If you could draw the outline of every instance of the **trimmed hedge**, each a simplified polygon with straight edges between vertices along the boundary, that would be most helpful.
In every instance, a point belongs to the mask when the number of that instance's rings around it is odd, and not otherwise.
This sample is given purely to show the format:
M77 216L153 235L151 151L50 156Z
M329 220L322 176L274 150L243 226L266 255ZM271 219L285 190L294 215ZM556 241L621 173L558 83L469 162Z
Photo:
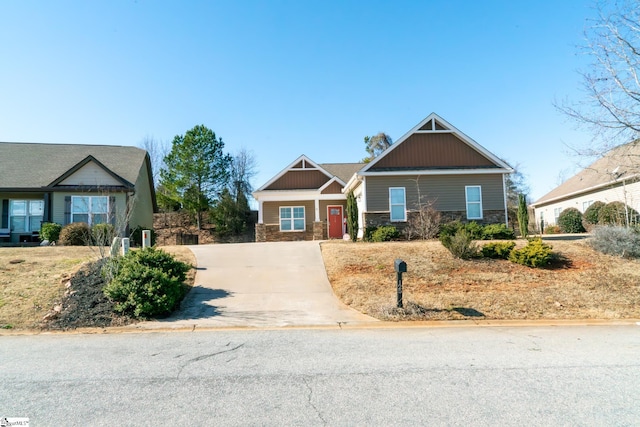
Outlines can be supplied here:
M90 245L92 237L91 236L91 229L87 223L77 222L79 223L72 223L65 226L61 229L58 243L67 246L86 246Z
M41 225L40 236L42 240L46 240L50 242L58 242L62 228L61 224L53 223L42 223Z
M585 228L583 226L583 215L578 209L574 208L568 208L561 212L558 218L558 225L563 233L580 233L585 232Z

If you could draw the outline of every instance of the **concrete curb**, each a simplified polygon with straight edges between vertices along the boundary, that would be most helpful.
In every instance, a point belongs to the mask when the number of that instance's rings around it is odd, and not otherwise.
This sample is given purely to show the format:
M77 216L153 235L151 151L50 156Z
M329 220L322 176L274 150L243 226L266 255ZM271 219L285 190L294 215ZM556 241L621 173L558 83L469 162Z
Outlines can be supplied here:
M201 326L194 324L188 327L143 327L132 325L121 327L93 328L80 328L68 331L26 330L8 330L0 331L0 336L22 336L45 335L49 336L62 335L128 334L182 332L227 331L252 331L305 330L337 330L390 329L468 328L475 327L487 328L546 327L561 327L574 326L578 327L591 326L640 326L640 319L544 319L540 320L463 320L441 321L413 321L391 322L387 321L367 322L350 324L344 323L333 325L304 325L273 327L209 327L205 325Z

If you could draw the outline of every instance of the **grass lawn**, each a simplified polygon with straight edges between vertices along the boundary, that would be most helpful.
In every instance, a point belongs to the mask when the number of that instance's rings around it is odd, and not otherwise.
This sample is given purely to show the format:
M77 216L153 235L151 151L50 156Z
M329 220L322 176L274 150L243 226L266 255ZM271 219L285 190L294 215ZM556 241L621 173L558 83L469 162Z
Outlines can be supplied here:
M337 296L346 304L360 311L382 320L437 320L477 318L482 319L607 319L640 318L640 260L625 260L595 252L583 241L548 241L564 260L548 268L533 269L504 260L479 259L464 261L455 258L437 241L396 242L375 243L331 241L322 244L322 252L329 279ZM408 270L403 276L404 310L396 309L396 275L393 262L397 257L407 262ZM525 241L518 241L517 248L524 246Z
M86 263L100 258L98 248L88 247L76 247L50 246L48 247L26 247L22 248L0 247L0 328L13 328L17 329L32 328L38 325L42 319L55 305L60 303L66 289L65 285L73 275ZM180 260L195 265L195 257L188 248L177 246L168 246L161 249L174 254ZM190 272L188 280L192 283L194 274Z

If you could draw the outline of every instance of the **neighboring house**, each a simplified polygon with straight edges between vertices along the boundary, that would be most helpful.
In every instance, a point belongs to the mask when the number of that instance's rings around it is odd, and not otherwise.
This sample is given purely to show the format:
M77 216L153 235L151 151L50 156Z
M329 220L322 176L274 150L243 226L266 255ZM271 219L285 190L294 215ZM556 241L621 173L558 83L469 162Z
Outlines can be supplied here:
M390 224L402 229L423 204L429 203L442 214L445 220L477 221L483 223L507 223L505 176L514 171L511 167L433 112L370 163L316 164L305 156L300 157L255 192L253 197L259 202L259 216L256 232L256 241L319 239L339 237L345 232L344 222L347 192L353 191L357 201L359 216L359 237L366 227Z
M566 208L577 208L582 214L593 202L600 201L606 203L617 201L625 203L634 209L640 212L640 140L614 148L598 160L545 195L531 205L535 210L535 219L538 227L543 220L545 225L555 225L560 214Z
M52 222L64 225L75 222L84 222L90 224L111 223L128 232L128 228L139 226L151 227L153 223L153 213L157 210L149 157L146 151L134 147L87 145L19 143L0 143L0 236L13 242L36 241L42 222Z

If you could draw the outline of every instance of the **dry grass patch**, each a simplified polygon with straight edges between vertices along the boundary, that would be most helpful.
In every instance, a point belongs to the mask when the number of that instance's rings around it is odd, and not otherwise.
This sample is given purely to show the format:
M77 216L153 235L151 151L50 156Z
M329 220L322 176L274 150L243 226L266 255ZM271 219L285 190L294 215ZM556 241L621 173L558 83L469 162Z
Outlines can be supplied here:
M83 263L97 259L98 254L89 247L73 247L51 246L47 247L0 248L0 328L28 328L34 326L51 309L54 302L60 300L65 290L65 284L74 273L80 268Z
M79 246L66 247L62 246L48 246L50 247L0 248L0 329L25 329L42 327L42 318L50 312L55 305L64 306L66 286L71 278L82 269L87 270L91 268L90 262L98 259L100 251L93 247ZM195 256L188 248L181 246L168 246L160 248L173 255L179 260L195 266L196 262ZM192 287L195 279L196 269L191 269L187 274L186 286ZM85 307L83 315L87 317L92 316L91 310Z
M596 252L582 241L552 241L553 251L560 256L560 261L548 268L533 269L504 260L477 259L465 261L454 258L438 241L416 242L356 243L334 241L322 243L322 251L329 279L337 296L351 307L380 319L389 320L440 320L478 318L493 319L589 319L640 318L640 261L624 260ZM403 276L405 309L395 309L396 299L394 261L398 257L407 262L408 272ZM525 241L519 241L517 248L524 246Z

